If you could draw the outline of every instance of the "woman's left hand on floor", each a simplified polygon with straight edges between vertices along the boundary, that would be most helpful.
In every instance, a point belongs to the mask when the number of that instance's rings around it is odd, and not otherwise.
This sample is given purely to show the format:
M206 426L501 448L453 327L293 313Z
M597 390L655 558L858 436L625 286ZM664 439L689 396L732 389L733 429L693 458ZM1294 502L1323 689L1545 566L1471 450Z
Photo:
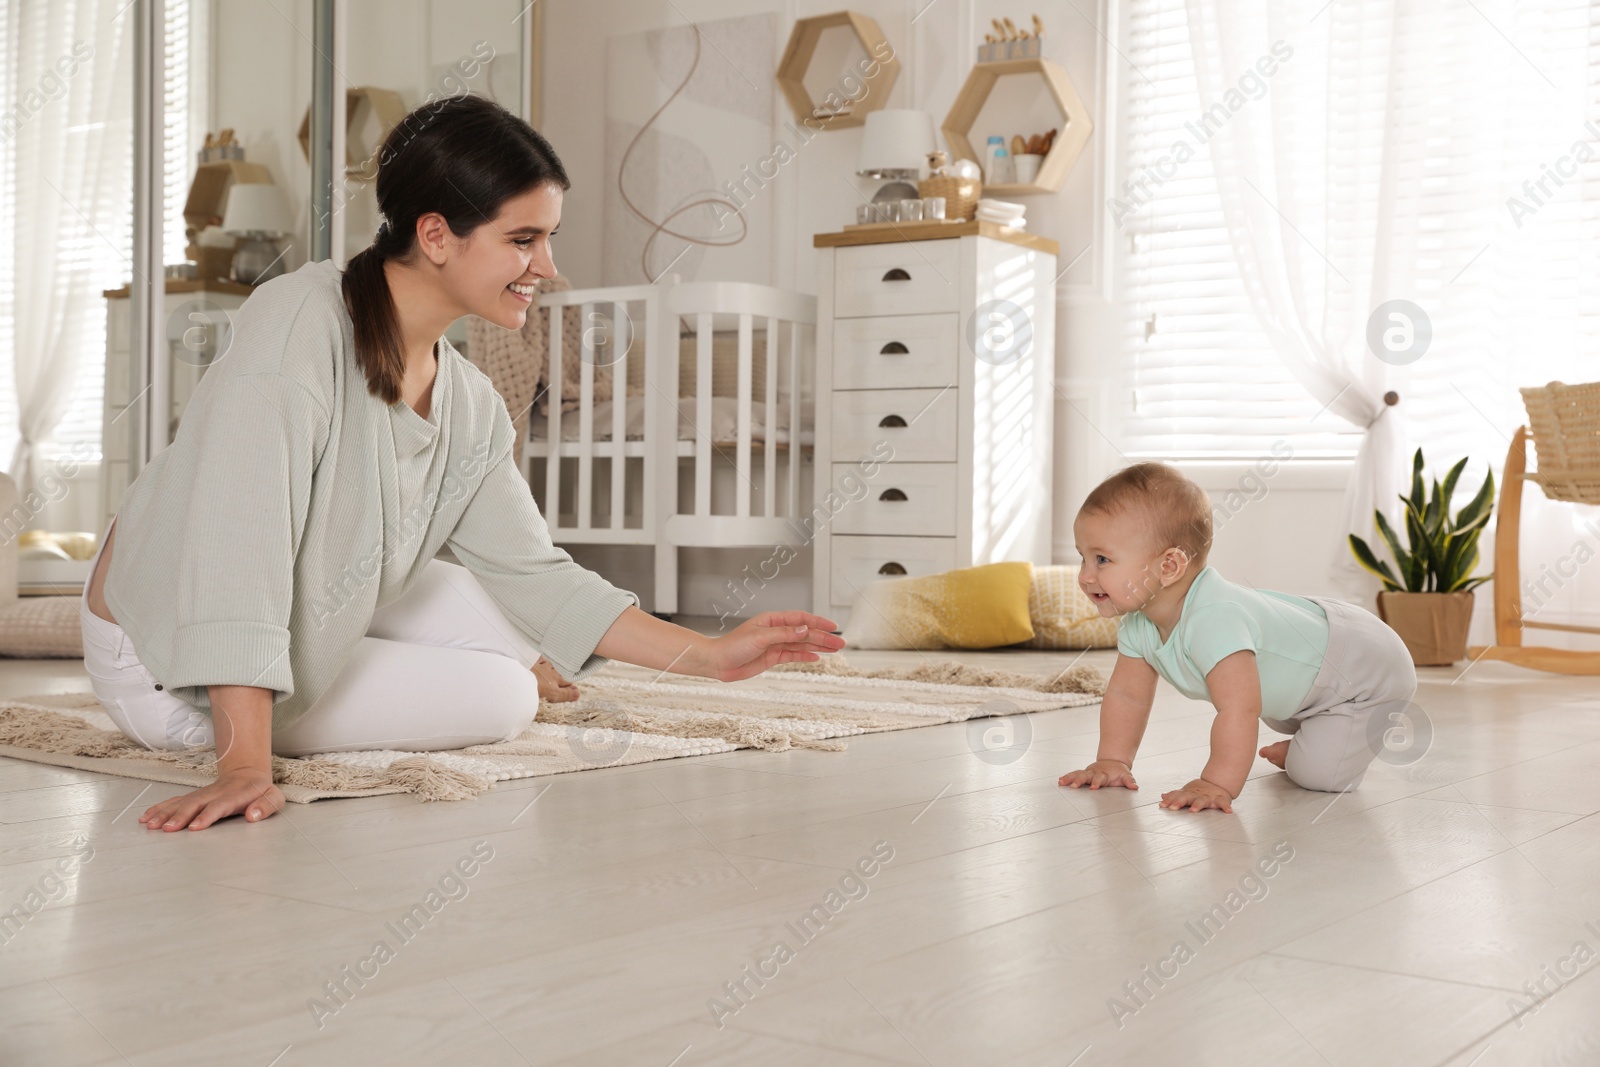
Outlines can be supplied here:
M696 673L722 681L735 681L754 676L779 663L818 660L821 654L839 651L845 647L845 640L833 632L841 628L834 621L803 611L764 612L746 621L727 634L708 639L702 647Z
M202 788L152 805L138 820L149 828L173 831L184 829L201 830L228 816L243 813L247 822L260 822L285 807L285 797L273 782L270 772L253 770L224 771L215 782Z

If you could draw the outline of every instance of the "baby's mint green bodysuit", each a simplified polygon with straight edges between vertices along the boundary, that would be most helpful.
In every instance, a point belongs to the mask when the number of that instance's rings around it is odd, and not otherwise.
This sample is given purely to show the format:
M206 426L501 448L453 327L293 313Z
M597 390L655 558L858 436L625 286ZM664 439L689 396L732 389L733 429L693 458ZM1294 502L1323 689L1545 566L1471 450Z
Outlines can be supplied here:
M1145 660L1172 685L1191 699L1210 700L1205 677L1224 657L1241 650L1253 650L1260 679L1263 717L1286 719L1301 710L1322 665L1328 644L1328 619L1322 607L1305 597L1242 586L1228 581L1209 565L1197 576L1186 594L1178 624L1163 644L1156 625L1139 611L1122 615L1118 630L1118 652Z

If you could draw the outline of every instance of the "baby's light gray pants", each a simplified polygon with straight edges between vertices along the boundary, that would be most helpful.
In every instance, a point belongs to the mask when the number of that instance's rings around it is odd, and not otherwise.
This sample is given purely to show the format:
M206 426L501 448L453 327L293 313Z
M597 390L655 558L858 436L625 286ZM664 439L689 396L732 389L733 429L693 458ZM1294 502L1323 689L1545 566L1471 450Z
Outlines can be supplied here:
M1385 737L1391 730L1416 726L1407 711L1418 686L1413 660L1400 637L1373 613L1332 598L1308 597L1325 610L1329 628L1328 646L1318 675L1301 708L1286 720L1263 716L1263 722L1278 732L1292 734L1285 769L1291 780L1306 789L1340 792L1358 785L1371 761L1385 748Z

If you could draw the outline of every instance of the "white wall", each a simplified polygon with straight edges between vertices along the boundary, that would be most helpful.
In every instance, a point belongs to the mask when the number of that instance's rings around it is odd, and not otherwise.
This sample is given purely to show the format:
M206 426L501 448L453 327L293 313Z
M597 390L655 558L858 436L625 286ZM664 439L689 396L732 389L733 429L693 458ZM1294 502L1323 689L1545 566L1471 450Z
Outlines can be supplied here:
M1059 193L1028 198L1029 227L1060 242L1062 265L1071 264L1058 285L1054 557L1075 562L1070 523L1080 500L1099 479L1125 462L1115 449L1114 399L1119 343L1113 280L1115 248L1104 211L1113 129L1108 107L1107 4L1049 0L1034 6L1046 24L1046 55L1066 68L1094 119L1095 135ZM541 0L545 22L542 131L551 139L573 179L556 245L558 266L580 287L600 283L603 189L617 177L605 172L606 40L611 35L763 12L778 16L780 50L795 19L839 10L833 3L772 0ZM217 0L213 127L232 125L253 159L265 163L299 206L303 234L308 167L294 138L310 93L310 1ZM1229 519L1213 560L1232 577L1263 586L1330 594L1326 564L1334 550L1342 482L1337 471L1283 468L1265 493ZM770 227L771 262L760 281L814 292L816 261L811 234L838 229L876 184L853 176L861 130L829 130L808 143L751 206L750 224ZM991 18L1018 15L1021 8L986 0L862 0L851 8L876 18L903 65L886 106L922 108L941 123L970 67ZM434 26L438 0L405 0L380 18L371 0L356 0L349 6L348 74L354 81L398 86L413 106L431 82L441 44ZM713 614L726 599L726 582L769 553L684 550L680 607L686 613ZM652 566L648 553L625 549L577 548L574 556L649 599ZM762 591L751 611L809 604L808 552ZM1214 497L1236 486L1244 469L1193 468ZM349 248L358 248L373 224L370 206L360 201L349 210ZM480 0L460 15L463 21L487 21L499 0ZM782 94L774 94L774 136L791 117ZM303 238L285 259L291 270L305 260ZM738 62L707 49L701 62Z

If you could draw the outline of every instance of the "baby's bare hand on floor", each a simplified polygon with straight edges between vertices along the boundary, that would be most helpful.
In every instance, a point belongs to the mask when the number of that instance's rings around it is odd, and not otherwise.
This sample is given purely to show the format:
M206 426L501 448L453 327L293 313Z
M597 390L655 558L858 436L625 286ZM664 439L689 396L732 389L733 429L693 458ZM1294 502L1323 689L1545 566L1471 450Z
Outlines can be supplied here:
M1164 793L1159 807L1176 811L1187 807L1195 813L1212 807L1227 813L1232 813L1231 805L1232 795L1220 787L1203 779L1195 779L1180 789Z
M1098 789L1102 787L1119 786L1133 790L1139 788L1127 765L1115 760L1097 760L1085 769L1069 772L1061 776L1058 781L1059 785L1074 788L1087 786L1091 789Z

